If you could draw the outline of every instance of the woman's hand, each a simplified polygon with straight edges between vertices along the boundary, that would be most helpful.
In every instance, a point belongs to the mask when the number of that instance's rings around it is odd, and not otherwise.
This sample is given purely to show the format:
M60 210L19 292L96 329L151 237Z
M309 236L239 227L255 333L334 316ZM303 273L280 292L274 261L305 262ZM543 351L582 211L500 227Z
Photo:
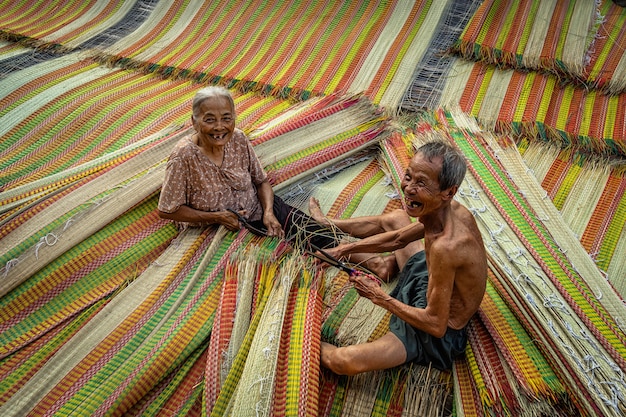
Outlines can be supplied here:
M280 223L272 211L266 211L263 216L263 223L267 230L267 235L274 237L284 238L284 232L282 228Z
M229 211L222 211L222 218L220 222L224 227L231 231L237 231L241 229L241 225L237 216L233 213ZM241 216L245 216L247 212L244 209L238 212Z

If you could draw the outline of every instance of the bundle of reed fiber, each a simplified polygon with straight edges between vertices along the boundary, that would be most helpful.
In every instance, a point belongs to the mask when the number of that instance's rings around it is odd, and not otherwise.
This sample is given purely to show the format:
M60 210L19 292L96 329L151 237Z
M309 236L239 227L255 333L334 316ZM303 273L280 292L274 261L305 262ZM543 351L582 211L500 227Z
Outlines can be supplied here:
M241 347L244 343L254 313L261 304L265 302L266 292L270 290L271 286L268 280L269 274L263 271L276 271L277 263L270 263L271 259L262 251L260 244L243 248L229 262L224 271L224 277L220 302L212 330L206 365L204 381L204 408L209 412L213 409L222 387L233 367L234 362Z
M473 61L481 61L501 67L522 68L526 70L547 71L566 76L573 80L582 79L585 66L588 60L589 48L596 36L600 22L598 9L595 2L583 1L567 1L557 0L537 2L529 0L514 2L488 1L482 4L468 23L454 48L463 58Z

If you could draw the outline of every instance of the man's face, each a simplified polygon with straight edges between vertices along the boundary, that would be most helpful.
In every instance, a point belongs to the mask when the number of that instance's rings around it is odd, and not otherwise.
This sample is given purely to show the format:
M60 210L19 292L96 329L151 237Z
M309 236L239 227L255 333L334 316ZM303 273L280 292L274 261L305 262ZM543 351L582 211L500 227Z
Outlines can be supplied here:
M439 174L442 162L441 158L436 158L431 161L427 160L420 152L412 158L401 182L401 186L404 193L407 213L412 217L419 217L429 213L441 206L443 193L440 189L438 179Z
M212 146L223 146L231 139L235 126L235 114L230 102L226 97L212 97L203 101L192 119L193 125L201 141L207 145Z

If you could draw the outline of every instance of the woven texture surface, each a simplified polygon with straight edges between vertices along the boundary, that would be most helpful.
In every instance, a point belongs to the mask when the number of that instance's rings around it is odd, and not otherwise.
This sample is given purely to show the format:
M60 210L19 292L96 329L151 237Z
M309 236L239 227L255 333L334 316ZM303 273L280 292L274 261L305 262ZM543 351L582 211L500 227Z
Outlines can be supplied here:
M626 336L624 332L626 281L625 76L626 10L609 1L383 1L379 2L104 0L20 2L0 0L0 397L1 416L71 415L216 416L232 415L381 416L515 415L616 416L626 414ZM283 242L215 228L179 230L157 216L156 206L167 157L177 140L191 132L190 101L197 89L210 83L229 87L235 99L238 125L247 133L278 195L306 212L308 197L316 197L329 217L349 218L402 208L399 185L415 145L436 136L453 141L468 157L470 169L457 198L476 215L490 259L489 285L479 312L470 322L467 352L448 373L411 365L349 378L336 376L319 366L320 340L343 344L376 339L385 333L390 315L357 295L344 274L295 252Z

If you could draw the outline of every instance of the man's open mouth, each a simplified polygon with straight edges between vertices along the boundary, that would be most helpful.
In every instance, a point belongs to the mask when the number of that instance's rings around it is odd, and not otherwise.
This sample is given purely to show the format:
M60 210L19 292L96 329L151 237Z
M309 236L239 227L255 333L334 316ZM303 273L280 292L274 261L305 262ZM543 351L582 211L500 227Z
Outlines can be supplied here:
M413 208L420 208L423 204L419 202L407 199L406 200L407 206Z

